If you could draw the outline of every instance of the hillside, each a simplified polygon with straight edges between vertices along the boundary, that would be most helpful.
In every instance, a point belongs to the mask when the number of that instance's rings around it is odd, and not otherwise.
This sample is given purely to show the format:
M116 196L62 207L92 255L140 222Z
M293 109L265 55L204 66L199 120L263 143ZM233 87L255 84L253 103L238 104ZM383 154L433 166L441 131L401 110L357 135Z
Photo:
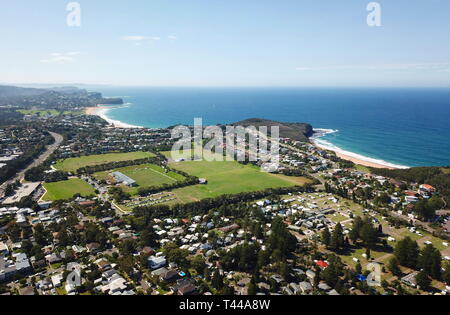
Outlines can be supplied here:
M438 189L441 194L446 200L447 203L450 203L450 168L446 167L415 167L408 169L398 169L394 170L384 169L378 169L372 168L370 169L372 173L383 176L409 182L416 182L420 184L428 184L433 186Z
M46 92L47 92L47 90L32 88L24 88L12 86L0 86L0 99L3 99L15 97L23 97L40 95Z
M265 119L255 118L244 120L231 125L237 126L241 126L245 127L250 126L256 126L254 127L265 126L269 127L275 126L279 126L280 130L280 138L288 138L299 141L307 142L309 138L313 135L313 128L310 124L304 123L286 123L269 120Z
M27 109L28 108L37 107L47 109L69 109L79 107L85 107L94 106L98 104L123 104L123 100L120 98L104 98L101 93L95 92L89 92L84 89L80 89L76 87L62 87L41 89L33 88L27 88L11 86L0 86L0 106L14 106Z

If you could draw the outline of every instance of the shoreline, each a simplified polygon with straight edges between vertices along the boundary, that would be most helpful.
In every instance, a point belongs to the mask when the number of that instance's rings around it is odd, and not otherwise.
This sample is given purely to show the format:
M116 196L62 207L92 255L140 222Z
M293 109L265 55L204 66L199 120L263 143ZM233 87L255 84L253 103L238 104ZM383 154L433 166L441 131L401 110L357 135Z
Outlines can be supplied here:
M326 129L314 129L315 135L310 139L315 146L321 149L327 150L335 152L336 156L344 160L350 161L356 164L367 167L389 169L393 170L398 169L408 169L409 167L401 165L398 165L381 160L364 156L353 152L347 151L335 146L327 141L321 140L319 139L326 135L339 132L338 130ZM102 104L95 107L89 107L85 109L85 114L98 116L109 123L110 126L114 128L125 129L141 129L145 127L127 124L117 120L110 119L107 115L107 113L112 107L105 105L107 104Z
M107 122L110 126L110 127L122 129L141 129L145 127L140 126L136 126L124 123L120 121L111 119L107 116L107 112L113 107L107 106L106 104L102 104L95 107L89 107L85 109L85 114L87 115L98 116Z
M340 132L338 130L324 129L314 129L317 135L310 138L312 142L316 147L323 149L335 152L336 156L344 160L350 161L356 164L361 165L366 167L379 168L389 169L393 170L398 169L408 169L409 167L401 165L398 165L381 160L364 156L353 152L347 151L335 146L327 141L324 140L320 140L320 138L328 134Z

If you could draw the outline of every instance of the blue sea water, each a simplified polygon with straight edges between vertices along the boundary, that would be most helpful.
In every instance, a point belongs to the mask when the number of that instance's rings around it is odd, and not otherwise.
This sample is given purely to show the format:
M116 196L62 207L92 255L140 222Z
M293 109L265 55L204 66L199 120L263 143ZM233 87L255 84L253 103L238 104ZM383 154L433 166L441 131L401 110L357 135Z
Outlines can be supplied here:
M339 151L368 159L373 159L388 165L410 166L450 165L450 89L438 88L243 88L151 88L105 87L100 90L107 96L123 96L127 105L108 110L107 114L108 118L129 124L153 128L171 126L179 124L192 125L195 117L202 117L205 125L221 123L229 123L255 117L287 122L308 122L315 128L334 130L316 140L321 144Z

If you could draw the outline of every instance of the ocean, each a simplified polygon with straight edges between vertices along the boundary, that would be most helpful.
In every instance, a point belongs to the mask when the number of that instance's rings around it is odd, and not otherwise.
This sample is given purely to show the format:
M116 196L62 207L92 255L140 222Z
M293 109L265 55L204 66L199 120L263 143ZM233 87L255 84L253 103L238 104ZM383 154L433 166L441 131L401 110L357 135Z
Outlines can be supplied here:
M440 88L159 88L103 87L97 89L108 97L124 97L125 105L104 110L103 114L110 119L131 125L152 128L166 127L180 124L192 125L196 117L203 118L204 125L235 122L249 118L262 118L286 122L308 122L321 132L315 141L321 145L348 155L389 166L405 167L422 166L450 166L450 89Z

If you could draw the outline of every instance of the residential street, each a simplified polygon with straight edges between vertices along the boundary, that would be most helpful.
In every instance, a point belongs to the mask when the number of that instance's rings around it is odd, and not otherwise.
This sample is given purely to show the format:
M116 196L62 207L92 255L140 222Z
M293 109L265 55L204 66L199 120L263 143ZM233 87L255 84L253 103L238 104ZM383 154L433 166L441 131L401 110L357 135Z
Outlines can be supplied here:
M59 134L51 132L48 132L54 137L55 141L52 145L48 146L46 151L40 155L37 159L26 168L18 173L16 175L14 178L4 183L0 186L0 197L3 196L5 190L8 184L14 183L16 181L22 181L24 178L26 172L30 169L38 166L44 162L61 144L63 140L63 136Z

